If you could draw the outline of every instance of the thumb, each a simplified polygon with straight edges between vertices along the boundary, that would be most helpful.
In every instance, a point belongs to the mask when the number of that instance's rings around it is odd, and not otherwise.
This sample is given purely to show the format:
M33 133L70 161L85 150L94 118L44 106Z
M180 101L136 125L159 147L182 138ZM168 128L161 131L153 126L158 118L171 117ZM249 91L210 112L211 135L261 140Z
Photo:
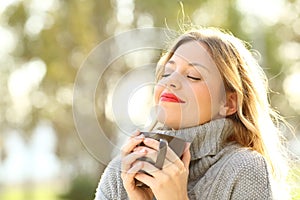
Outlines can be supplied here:
M187 168L189 167L190 159L191 161L190 148L189 150L190 146L190 143L186 143L186 146L184 152L182 156L182 162L183 162L185 167Z

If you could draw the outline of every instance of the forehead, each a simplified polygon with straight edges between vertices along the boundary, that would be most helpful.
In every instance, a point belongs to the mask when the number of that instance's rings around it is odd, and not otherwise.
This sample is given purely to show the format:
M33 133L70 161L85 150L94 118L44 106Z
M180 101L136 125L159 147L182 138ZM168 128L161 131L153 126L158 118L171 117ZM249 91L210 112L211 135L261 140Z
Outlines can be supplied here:
M185 43L184 43L178 47L174 53L174 54L171 59L181 59L188 63L198 63L208 68L215 68L216 70L216 66L210 55L206 49L204 44L199 43L201 42L194 41L190 41Z

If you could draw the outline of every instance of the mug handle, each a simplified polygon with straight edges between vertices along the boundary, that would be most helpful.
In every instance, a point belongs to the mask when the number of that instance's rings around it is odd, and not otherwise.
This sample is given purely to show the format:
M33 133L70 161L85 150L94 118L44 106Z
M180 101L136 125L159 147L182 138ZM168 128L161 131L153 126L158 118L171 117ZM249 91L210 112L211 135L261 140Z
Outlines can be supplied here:
M155 165L155 167L161 170L163 166L165 159L167 151L168 143L165 139L160 139L159 147L159 151L157 157Z

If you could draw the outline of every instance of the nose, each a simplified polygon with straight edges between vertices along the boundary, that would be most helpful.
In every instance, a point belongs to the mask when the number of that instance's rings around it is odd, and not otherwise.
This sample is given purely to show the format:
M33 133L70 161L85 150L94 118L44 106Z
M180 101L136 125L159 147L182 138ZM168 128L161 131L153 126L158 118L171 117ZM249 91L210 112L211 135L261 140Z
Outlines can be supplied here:
M175 72L173 72L170 76L166 77L163 81L164 82L163 84L168 87L172 89L179 89L181 88L181 84L180 80L181 78L179 74Z

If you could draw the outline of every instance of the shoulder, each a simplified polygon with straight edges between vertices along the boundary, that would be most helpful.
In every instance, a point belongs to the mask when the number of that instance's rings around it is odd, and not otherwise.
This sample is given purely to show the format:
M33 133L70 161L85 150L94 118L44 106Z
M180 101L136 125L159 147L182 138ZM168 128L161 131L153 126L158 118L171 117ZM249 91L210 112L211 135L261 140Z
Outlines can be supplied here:
M232 176L241 178L248 178L252 180L250 181L255 181L254 177L255 178L259 178L257 179L262 180L268 181L270 173L269 172L269 168L265 158L259 153L250 149L241 147L236 149L230 153L227 158L223 160L223 173L224 173L232 177Z
M227 162L228 167L233 167L233 168L242 170L243 169L252 169L250 170L258 169L267 170L267 163L265 159L261 154L256 151L246 148L239 148L232 152L232 153Z
M259 153L255 151L245 148L239 148L230 155L223 167L222 174L222 178L231 186L232 196L239 197L247 197L251 196L259 198L267 199L271 198L271 174L267 163L264 157Z
M217 171L222 173L227 172L231 175L235 174L240 173L243 171L247 171L247 170L259 172L260 171L264 172L268 172L269 171L269 167L267 162L264 156L256 151L253 150L249 148L243 147L236 143L232 143L230 144L225 146L220 152L217 156L218 156L218 160L214 167L215 168L219 170Z

